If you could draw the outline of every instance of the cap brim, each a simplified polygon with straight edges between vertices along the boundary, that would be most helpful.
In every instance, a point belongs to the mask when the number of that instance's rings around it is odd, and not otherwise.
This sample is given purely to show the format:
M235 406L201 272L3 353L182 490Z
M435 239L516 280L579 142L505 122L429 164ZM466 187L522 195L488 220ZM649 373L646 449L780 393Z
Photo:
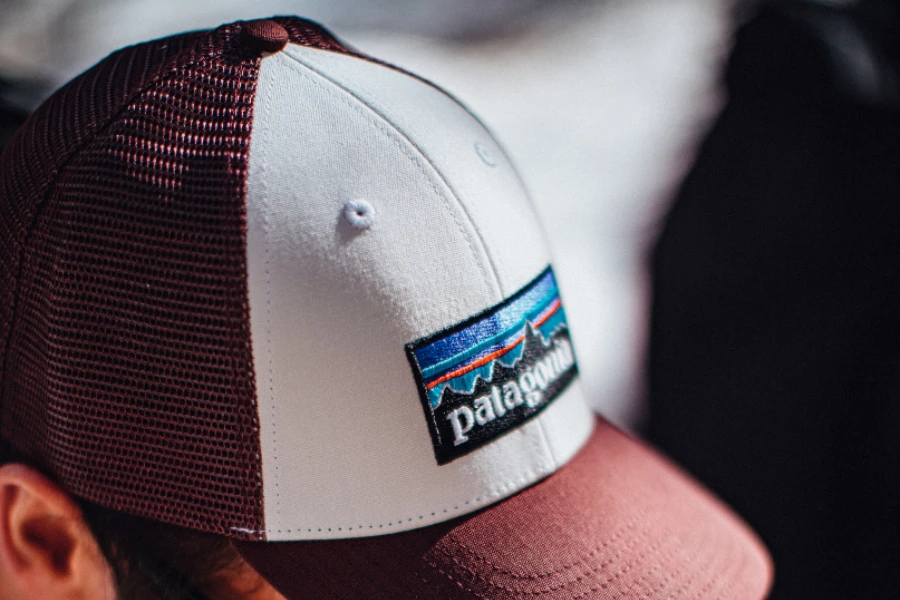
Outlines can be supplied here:
M453 521L400 534L347 540L300 542L233 542L237 551L289 600L312 598L506 598L537 597L549 599L647 597L757 599L765 596L772 582L773 567L762 543L737 516L689 477L646 446L599 419L586 446L560 471L503 502Z

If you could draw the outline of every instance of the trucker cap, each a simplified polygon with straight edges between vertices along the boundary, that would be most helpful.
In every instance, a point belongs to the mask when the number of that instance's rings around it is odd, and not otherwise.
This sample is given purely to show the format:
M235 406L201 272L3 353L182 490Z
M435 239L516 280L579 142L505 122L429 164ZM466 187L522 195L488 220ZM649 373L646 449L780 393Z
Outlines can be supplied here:
M287 598L453 598L762 597L769 587L772 567L761 543L726 507L657 454L591 413L581 393L566 315L541 228L519 178L496 140L464 106L432 83L350 49L315 23L280 16L157 40L116 52L57 92L22 126L0 158L0 378L0 433L15 449L39 461L67 492L114 510L228 537L238 552Z

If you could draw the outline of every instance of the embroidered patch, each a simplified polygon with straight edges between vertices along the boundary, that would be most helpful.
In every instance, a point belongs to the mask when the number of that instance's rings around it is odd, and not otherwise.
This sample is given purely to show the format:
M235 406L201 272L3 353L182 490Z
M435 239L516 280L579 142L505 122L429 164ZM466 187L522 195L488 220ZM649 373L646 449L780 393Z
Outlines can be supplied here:
M505 301L459 324L408 344L406 349L420 392L438 464L446 464L494 440L540 413L571 383L577 373L577 367L569 335L566 318L552 269L548 267L540 276Z

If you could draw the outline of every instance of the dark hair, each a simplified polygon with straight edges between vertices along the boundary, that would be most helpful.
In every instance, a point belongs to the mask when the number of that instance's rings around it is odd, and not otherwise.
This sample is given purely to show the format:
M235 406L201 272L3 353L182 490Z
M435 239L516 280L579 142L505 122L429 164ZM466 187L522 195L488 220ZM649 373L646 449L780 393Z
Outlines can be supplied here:
M239 572L245 564L225 537L192 530L118 512L75 497L82 510L84 518L112 569L116 581L118 597L122 600L208 600L203 590L209 590L230 574ZM13 462L24 464L38 470L46 475L49 471L36 462L18 452L0 438L0 465Z

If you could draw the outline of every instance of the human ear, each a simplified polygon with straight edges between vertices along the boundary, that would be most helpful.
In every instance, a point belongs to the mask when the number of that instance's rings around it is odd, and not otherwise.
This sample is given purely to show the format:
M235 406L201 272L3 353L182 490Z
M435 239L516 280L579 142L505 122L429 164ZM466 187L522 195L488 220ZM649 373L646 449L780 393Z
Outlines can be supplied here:
M34 469L20 464L0 464L0 600L58 600L98 599L114 600L116 596L111 570L87 525L77 504L57 486Z

